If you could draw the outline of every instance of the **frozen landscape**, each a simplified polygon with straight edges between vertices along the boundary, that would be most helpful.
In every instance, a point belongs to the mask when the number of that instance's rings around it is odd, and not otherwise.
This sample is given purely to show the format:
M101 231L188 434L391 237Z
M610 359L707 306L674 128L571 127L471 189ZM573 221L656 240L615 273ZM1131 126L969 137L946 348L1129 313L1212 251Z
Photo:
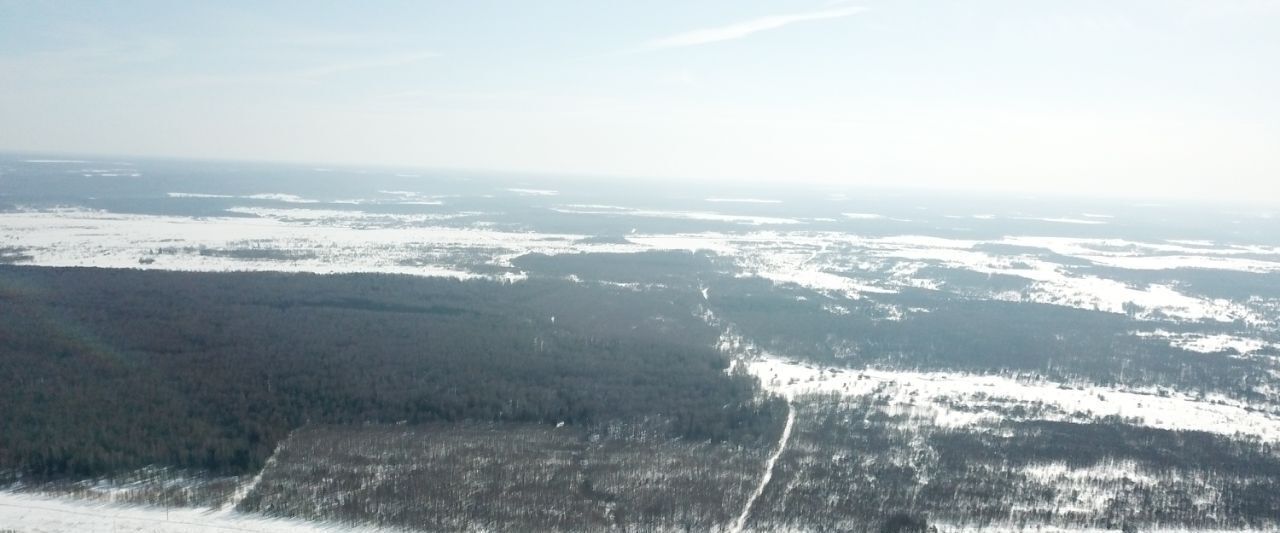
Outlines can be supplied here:
M517 400L494 411L498 425L480 431L471 415L430 414L433 434L409 438L400 415L365 414L362 424L279 427L274 441L254 444L255 467L233 472L182 470L179 483L138 469L49 482L13 469L0 498L0 526L19 531L318 531L336 528L517 531L523 528L751 531L860 529L893 513L926 519L941 531L1266 530L1280 527L1280 421L1280 218L1263 210L850 190L721 190L603 189L583 181L377 169L347 169L157 161L100 161L21 155L0 159L0 266L11 273L3 294L42 299L45 271L78 277L113 268L138 276L168 274L270 276L276 273L395 276L398 284L457 282L494 291L528 291L593 302L590 294L648 302L624 313L640 331L668 332L727 361L719 375L756 384L758 439L663 437L678 423L664 413L616 419L517 410ZM272 306L461 316L486 313L362 293ZM572 310L547 303L524 321L534 353L566 342L563 330L593 325L590 306ZM127 354L129 341L92 316L76 332ZM451 501L449 494L492 492L496 486L510 498L501 509ZM76 316L76 293L46 316ZM724 499L695 499L715 479ZM493 465L492 454L521 458ZM703 474L700 480L680 475L690 467ZM1110 451L1086 446L1106 439Z
M1280 532L1280 149L1280 0L974 1L772 0L296 2L0 1L0 533L541 533L1229 533Z

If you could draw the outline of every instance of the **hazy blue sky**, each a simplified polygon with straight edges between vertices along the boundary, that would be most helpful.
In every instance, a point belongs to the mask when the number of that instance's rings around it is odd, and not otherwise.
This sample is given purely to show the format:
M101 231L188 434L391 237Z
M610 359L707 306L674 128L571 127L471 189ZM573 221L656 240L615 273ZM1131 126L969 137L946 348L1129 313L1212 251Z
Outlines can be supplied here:
M28 2L0 0L0 149L433 166L608 175L831 182L1134 194L1145 191L1188 196L1280 197L1280 0L1022 0L813 2L681 1L199 2Z

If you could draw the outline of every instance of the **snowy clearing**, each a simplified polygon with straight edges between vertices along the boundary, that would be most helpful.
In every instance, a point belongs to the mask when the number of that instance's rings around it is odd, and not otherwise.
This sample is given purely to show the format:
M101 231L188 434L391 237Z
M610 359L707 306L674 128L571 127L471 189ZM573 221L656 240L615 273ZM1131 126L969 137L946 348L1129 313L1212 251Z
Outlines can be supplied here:
M310 533L343 531L368 532L384 531L374 528L270 518L261 516L237 513L218 513L208 509L139 507L104 505L72 499L29 495L0 491L0 526L25 533L137 533L204 532Z
M1163 330L1157 330L1148 332L1133 332L1135 336L1146 338L1153 338L1166 340L1171 346L1194 352L1209 354L1221 353L1233 350L1240 355L1248 355L1266 348L1276 346L1261 340L1226 334L1215 334L1209 335L1194 333L1176 333Z
M778 204L783 202L781 200L771 199L745 198L706 198L705 201L715 203L737 203L760 204Z
M764 225L784 225L803 224L803 221L791 218L743 215L734 215L711 212L691 211L675 211L636 209L608 206L566 206L553 208L554 211L567 214L596 215L620 215L653 218L667 218L672 219L717 222L724 222L757 226Z
M770 390L789 396L819 393L834 393L848 396L887 395L890 408L928 419L942 428L993 424L1010 417L1004 411L1019 405L1037 408L1030 410L1035 418L1086 422L1109 416L1118 416L1137 425L1172 430L1195 430L1228 435L1249 435L1270 441L1280 441L1280 413L1268 413L1262 407L1210 395L1202 400L1180 392L1132 391L1093 385L1064 384L1040 380L951 372L925 372L866 369L860 370L824 368L767 355L746 361L746 368ZM954 410L951 405L964 406Z

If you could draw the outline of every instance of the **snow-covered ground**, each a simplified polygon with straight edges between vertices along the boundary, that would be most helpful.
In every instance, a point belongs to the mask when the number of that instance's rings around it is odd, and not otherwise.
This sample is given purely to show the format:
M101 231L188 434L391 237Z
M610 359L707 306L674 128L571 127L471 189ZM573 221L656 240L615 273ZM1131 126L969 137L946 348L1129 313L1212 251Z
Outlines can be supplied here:
M1092 219L1085 218L1083 219L1062 217L1013 217L1017 220L1024 220L1046 222L1066 224L1089 225L1098 225L1108 223L1104 220Z
M215 271L250 270L320 272L380 272L461 278L524 279L511 260L526 253L630 253L665 250L708 251L732 260L739 274L853 299L901 291L908 287L948 290L947 281L929 276L930 266L1026 280L1026 289L985 295L994 299L1035 302L1163 320L1237 322L1250 328L1275 327L1276 317L1249 302L1209 298L1185 292L1178 285L1139 284L1101 277L1060 259L1067 256L1081 264L1137 270L1203 268L1254 273L1280 272L1280 248L1186 240L1146 241L1023 236L986 240L913 235L870 237L841 232L762 230L761 226L796 226L800 219L686 211L642 210L615 206L575 205L555 208L563 213L659 218L740 224L743 232L633 233L623 242L597 242L582 234L500 230L485 225L484 213L445 210L413 214L388 214L310 206L311 200L281 193L238 197L289 204L233 206L224 218L122 214L76 208L0 213L0 246L32 258L23 264ZM1087 422L1112 415L1141 426L1251 436L1280 443L1280 413L1275 406L1250 405L1220 396L1195 397L1181 392L1113 388L1012 376L874 369L855 370L823 368L758 353L741 362L770 389L788 396L822 393L886 398L889 411L904 413L942 427L985 427L1006 419L1019 406L1028 418ZM98 504L59 498L0 492L0 526L25 531L323 531L332 526L200 509L171 510ZM1277 348L1273 343L1245 335L1145 330L1132 333L1210 355L1233 350L1242 356ZM1136 478L1154 475L1126 465L1103 465L1104 473L1043 463L1024 472L1056 486L1113 474ZM382 191L396 203L442 204L438 197L403 191ZM882 215L845 213L847 221L879 220ZM1107 222L1105 217L1084 215L1080 220L1052 220L1060 223ZM556 196L556 191L510 189L519 195ZM741 339L727 333L725 348L736 352ZM832 314L849 314L848 306L824 304ZM748 199L712 199L707 202L752 204ZM200 193L170 193L174 198L211 197ZM991 245L1019 246L1023 251L999 251ZM263 257L232 252L263 251Z
M108 505L66 498L22 494L0 491L0 529L29 533L212 533L235 532L278 533L311 533L344 531L373 533L381 530L374 528L270 518L262 516L195 508L178 508L168 509L153 507Z
M1121 417L1137 425L1172 430L1196 430L1228 435L1248 435L1280 443L1280 413L1268 412L1264 406L1256 406L1218 396L1209 396L1203 399L1176 392L1125 390L1094 385L1065 384L1041 380L952 372L924 372L871 369L851 370L818 367L765 354L748 359L744 364L770 390L789 396L820 393L832 393L849 396L877 395L888 398L888 409L926 419L940 428L990 425L1010 418L1009 410L1018 406L1028 408L1029 418L1086 422L1109 416Z
M747 520L750 516L756 502L763 494L772 479L776 463L785 451L794 427L796 416L795 408L788 403L787 417L782 431L774 451L765 462L762 475L760 481L747 500L741 512L729 528L729 533L741 533Z
M925 269L940 268L1025 280L1025 289L991 291L986 298L1041 303L1117 313L1155 320L1241 322L1251 327L1274 327L1276 320L1264 300L1236 301L1195 295L1169 284L1142 284L1106 278L1086 269L1048 259L1050 252L1085 264L1132 269L1204 268L1259 273L1280 272L1280 248L1181 241L1139 242L1127 240L1016 236L992 240L970 240L918 235L867 237L844 232L759 230L657 234L632 233L624 242L593 242L588 235L494 229L482 212L445 210L413 214L391 214L308 206L303 198L274 194L257 196L288 202L288 207L242 206L228 208L226 218L122 214L77 208L0 212L0 245L32 257L22 263L49 266L92 266L186 270L257 270L335 272L381 272L433 276L522 278L522 274L509 270L511 259L527 253L558 254L584 252L630 253L657 250L708 251L735 261L739 275L765 278L781 285L792 284L847 298L899 291L906 287L950 290L946 282ZM748 226L798 224L798 219L703 212L642 210L616 206L577 204L552 208L560 212L606 216L635 216L736 223ZM439 200L401 191L384 191L396 201L435 202ZM1016 246L1018 251L992 251L991 245ZM492 267L507 268L507 274L495 274Z
M1093 465L1089 467L1073 467L1061 462L1043 463L1029 465L1023 469L1023 474L1030 478L1045 484L1056 484L1063 480L1076 481L1090 480L1111 481L1129 480L1135 482L1151 483L1167 475L1147 470L1140 465L1132 461L1112 461Z
M477 216L483 214L478 212L424 213L412 214L381 214L350 210L293 208L289 209L258 207L237 207L225 209L229 213L251 215L259 218L335 227L360 228L419 226L437 221Z
M558 191L545 189L521 188L508 188L507 191L515 193L522 196L556 196L560 194Z
M1077 272L1069 267L1029 255L994 254L977 249L982 244L1008 244L1027 245L1025 239L1011 238L998 241L975 241L911 235L876 238L864 238L847 234L815 233L775 233L759 232L739 236L717 235L685 235L685 239L708 241L703 249L721 250L728 247L746 272L782 283L793 283L815 290L837 292L851 297L864 292L891 292L904 287L939 287L937 280L930 279L920 271L929 265L993 275L1004 275L1029 281L1029 287L1023 291L990 294L990 298L1041 303L1124 314L1132 307L1140 318L1169 318L1193 321L1243 322L1255 326L1270 325L1274 321L1242 303L1219 298L1206 298L1183 293L1173 286L1158 284L1138 285ZM1280 269L1280 255L1275 255L1275 261L1203 256L1201 267L1211 264L1216 269L1249 271ZM1131 257L1148 262L1161 258ZM699 248L687 243L686 248Z
M378 272L466 278L488 277L465 268L464 264L485 264L530 252L559 253L580 249L580 235L522 233L473 228L411 225L429 219L423 215L405 215L392 226L375 224L392 216L372 215L356 218L338 210L241 209L258 217L201 218L121 214L82 210L0 213L0 246L17 246L34 259L29 264L48 266L84 266L211 271L238 270L289 271L328 273L353 272ZM245 259L226 252L247 250L282 253L279 259ZM356 225L354 221L367 222L369 226ZM601 248L609 245L595 244L587 247Z
M1007 244L1042 248L1061 255L1082 259L1098 265L1140 270L1163 270L1179 268L1202 268L1251 272L1280 272L1280 248L1275 247L1251 245L1217 244L1205 241L1172 240L1161 242L1143 242L1120 239L1088 239L1064 237L1019 237L1007 237L1002 242Z
M553 208L557 212L571 214L621 216L629 216L653 218L663 218L700 221L723 222L756 226L765 225L781 225L802 224L801 220L790 218L725 214L714 212L692 211L671 211L627 208L626 207L601 205L571 205Z
M978 525L958 525L945 522L938 522L931 525L937 528L939 533L1008 533L1032 531L1039 533L1117 533L1118 529L1095 528L1089 527L1061 527L1037 524L1031 525L1022 525L1014 523L997 523ZM1251 528L1229 529L1180 528L1160 527L1142 527L1140 531L1147 533L1256 533L1270 532L1274 533L1274 529L1261 529Z
M1246 356L1267 348L1280 348L1274 344L1258 339L1226 334L1176 333L1158 329L1154 331L1144 331L1134 332L1135 336L1166 340L1171 346L1194 352L1209 354L1228 353L1233 350L1240 356Z
M278 193L261 193L257 194L252 194L245 197L251 199L276 201L288 203L301 203L305 204L312 203L319 203L319 200L311 199L292 194Z
M756 204L778 204L783 202L781 200L773 199L748 198L744 197L725 198L717 197L705 198L705 202L718 203L733 203Z

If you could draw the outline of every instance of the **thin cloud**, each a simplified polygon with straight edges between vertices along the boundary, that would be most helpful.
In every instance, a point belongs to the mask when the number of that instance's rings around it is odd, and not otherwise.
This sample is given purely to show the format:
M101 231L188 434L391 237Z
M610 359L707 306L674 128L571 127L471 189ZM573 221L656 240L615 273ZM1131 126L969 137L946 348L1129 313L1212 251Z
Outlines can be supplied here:
M153 77L149 82L149 86L170 89L224 85L254 85L288 83L315 83L324 81L326 78L356 71L408 67L442 55L434 52L423 51L388 55L301 67L288 70L235 72Z
M413 53L383 57L317 66L300 70L295 74L302 77L319 77L359 70L399 67L418 63L432 58L439 57L439 53L429 52L417 52Z
M651 50L694 46L743 38L759 32L780 28L792 24L801 22L841 18L854 15L867 10L863 7L848 7L836 9L769 16L719 27L699 29L653 40L644 44L642 48Z

